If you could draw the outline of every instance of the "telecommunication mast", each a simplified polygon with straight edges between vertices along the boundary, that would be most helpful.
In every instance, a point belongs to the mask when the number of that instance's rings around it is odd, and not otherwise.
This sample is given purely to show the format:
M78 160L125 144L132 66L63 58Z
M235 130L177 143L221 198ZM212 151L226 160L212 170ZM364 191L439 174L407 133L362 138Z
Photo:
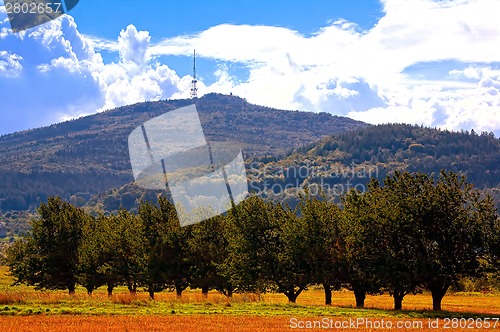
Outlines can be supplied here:
M191 99L195 99L198 97L197 94L197 88L196 69L196 52L194 49L193 66L193 77L191 91Z

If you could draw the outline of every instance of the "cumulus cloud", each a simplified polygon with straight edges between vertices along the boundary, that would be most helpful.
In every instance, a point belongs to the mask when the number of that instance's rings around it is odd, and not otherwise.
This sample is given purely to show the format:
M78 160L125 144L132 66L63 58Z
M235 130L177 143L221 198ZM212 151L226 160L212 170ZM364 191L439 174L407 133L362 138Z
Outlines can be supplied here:
M498 135L500 127L500 76L488 76L483 73L494 73L494 71L484 68L474 72L469 67L460 72L465 76L477 78L477 83L471 88L447 90L438 85L432 85L404 87L404 90L399 90L399 94L392 97L387 107L372 108L366 111L352 111L347 115L352 118L376 124L394 122L400 122L432 126L457 130L462 129L474 129L478 131L494 131Z
M13 54L7 51L3 50L0 53L0 76L15 77L19 76L22 71L23 67L21 61L22 61L22 57L16 54Z
M133 62L139 66L143 66L148 59L146 57L146 51L148 50L150 42L150 37L148 31L137 31L134 25L129 25L126 29L121 31L118 40L118 48L122 62Z
M168 66L152 61L146 53L150 42L149 32L139 31L131 25L122 30L115 43L120 56L116 63L104 63L102 56L94 47L96 42L79 33L75 20L71 16L65 15L57 19L39 27L16 34L7 29L8 21L0 24L2 43L0 47L0 88L3 92L2 97L2 122L0 126L0 133L36 127L89 114L123 105L150 100L156 100L168 98L178 91L177 86L181 80Z
M168 66L157 63L150 63L150 59L146 52L148 50L151 39L147 31L138 31L132 24L121 31L116 42L112 43L111 49L118 51L120 58L117 63L104 64L101 55L94 50L95 41L89 40L80 34L75 40L86 45L91 51L93 61L82 61L75 54L71 54L67 57L59 57L39 66L40 71L45 72L55 68L64 68L69 72L88 73L100 87L101 96L104 102L98 110L105 110L124 105L145 101L157 100L170 97L174 93L178 91L176 85L180 79ZM73 19L68 17L69 22Z
M157 100L169 98L179 91L178 86L180 79L175 72L166 65L150 61L151 59L147 52L150 46L150 37L148 32L144 31L137 31L134 25L129 25L126 29L121 31L116 43L107 43L101 41L101 45L110 44L109 49L117 49L120 56L120 62L104 65L93 73L99 82L104 95L105 102L100 110L110 109L118 106L145 101Z
M453 129L474 129L500 132L499 114L500 50L497 44L500 28L496 13L500 12L500 2L495 0L454 0L444 1L422 0L382 0L383 16L371 29L363 30L353 22L337 19L308 36L284 27L220 24L195 34L168 38L153 44L148 31L138 31L132 24L124 28L115 41L80 34L72 17L64 16L40 28L13 36L0 22L0 37L3 45L10 45L0 55L0 87L4 76L21 78L27 72L35 82L61 77L72 78L85 88L93 103L74 108L75 103L65 102L65 109L75 109L71 113L91 112L142 101L169 98L189 98L190 76L181 76L159 60L163 55L190 56L195 47L200 57L219 63L213 74L214 83L208 84L199 79L199 96L209 92L235 93L251 102L279 108L329 112L373 123L397 122L416 123ZM104 63L100 51L118 53L119 61ZM231 72L231 64L245 67L248 73L244 79ZM453 69L438 75L434 63L452 63ZM418 64L428 64L426 71L416 74L410 70Z
M4 133L41 126L60 121L60 114L68 114L75 110L74 116L78 116L84 109L86 114L97 109L101 97L99 87L90 73L90 69L101 59L99 54L95 54L78 32L72 17L64 16L59 19L48 23L42 26L15 34L10 30L9 24L0 17L1 42L0 51L3 59L10 58L7 62L8 71L0 70L0 91L2 91L2 120L0 124L0 133Z
M166 39L148 49L148 54L153 57L160 55L189 55L195 47L202 57L245 64L249 70L249 78L244 81L223 79L225 84L215 83L213 89L222 87L245 97L250 101L276 107L330 112L373 123L394 122L419 123L456 129L473 127L500 132L498 124L497 99L490 97L497 92L494 77L484 78L485 73L492 73L491 63L500 63L500 49L497 45L497 39L500 34L500 24L495 13L500 12L500 2L494 0L448 1L417 0L413 1L383 0L383 18L372 28L363 32L355 23L338 20L309 36L282 27L221 24L198 34ZM431 65L427 73L430 78L412 76L407 70L413 65L425 63L437 63L444 61L454 62L458 66L447 75L436 78Z
M481 131L488 131L495 130L498 134L500 126L500 71L487 68L477 68L469 67L464 70L464 75L472 75L479 80L476 87L472 89L457 91L457 93L451 94L440 99L441 104L443 110L447 116L442 126L444 127L474 129Z

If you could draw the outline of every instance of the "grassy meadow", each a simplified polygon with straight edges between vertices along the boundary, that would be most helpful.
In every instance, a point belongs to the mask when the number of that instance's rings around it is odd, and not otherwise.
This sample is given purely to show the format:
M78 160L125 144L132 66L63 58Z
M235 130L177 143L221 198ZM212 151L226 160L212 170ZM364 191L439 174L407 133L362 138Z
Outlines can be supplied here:
M354 309L354 297L351 291L334 292L331 306L323 305L324 295L321 288L312 288L300 295L296 304L289 304L283 294L235 294L231 300L216 292L210 292L208 298L203 297L200 290L186 290L181 299L177 299L173 292L165 292L157 293L153 302L144 291L132 297L125 288L118 288L109 299L104 288L97 290L90 298L81 287L72 297L64 291L35 291L32 287L22 286L11 286L13 279L8 274L7 268L0 266L0 331L236 331L287 331L295 327L300 330L297 324L292 326L291 319L303 322L328 319L334 322L351 319L362 319L391 322L394 327L398 321L422 322L423 326L404 330L433 331L437 329L428 327L429 321L439 318L439 323L444 327L445 318L466 319L500 318L500 295L492 293L449 293L443 300L443 312L431 312L432 304L430 294L409 295L405 297L402 311L392 311L393 301L389 295L368 296L365 303L365 309ZM370 328L336 329L370 331ZM401 329L395 327L382 329L386 331L395 331ZM489 330L500 330L500 321L495 329L490 326Z

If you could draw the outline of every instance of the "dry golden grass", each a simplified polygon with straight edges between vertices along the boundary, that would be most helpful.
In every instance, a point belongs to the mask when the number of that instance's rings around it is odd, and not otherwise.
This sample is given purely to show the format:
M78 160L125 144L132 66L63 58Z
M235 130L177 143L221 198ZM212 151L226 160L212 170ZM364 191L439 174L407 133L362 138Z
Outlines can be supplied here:
M139 292L133 295L123 288L118 288L111 297L101 291L95 292L91 297L81 289L71 296L66 291L36 291L33 289L19 289L15 286L7 290L0 290L0 305L21 304L54 304L83 301L100 302L106 302L118 304L146 304L152 302L148 294L144 292ZM155 301L181 304L198 303L225 304L229 302L234 303L253 303L263 301L267 295L247 294L235 294L231 299L217 292L210 292L209 298L205 298L198 290L186 290L180 299L176 297L175 293L166 291L155 294ZM270 303L284 303L286 299L284 296L283 299L276 299ZM278 294L272 294L271 298L276 298Z
M393 299L387 295L377 296L368 296L365 303L367 310L353 309L355 299L351 291L333 292L332 307L324 306L324 294L321 288L310 289L299 296L297 305L289 305L285 296L281 294L235 294L232 300L216 292L210 292L208 298L204 298L199 290L186 290L180 300L171 292L157 293L153 302L144 291L132 297L125 288L119 288L113 296L108 298L105 289L99 289L90 298L81 287L74 296L69 296L65 291L36 291L31 287L21 286L9 287L11 280L3 274L0 267L0 331L52 331L56 332L69 331L220 331L291 331L290 320L293 316L301 321L318 321L324 318L336 321L363 318L390 321L395 326L398 321L422 322L422 328L404 329L406 331L434 331L441 330L428 327L428 317L435 317L429 311L432 303L430 294L409 295L404 298L402 313L392 311ZM443 300L444 312L439 317L500 317L500 296L496 294L469 294L449 293ZM338 331L378 331L382 329L368 329L334 329ZM399 331L402 329L394 327L383 331ZM500 331L499 323L495 331ZM494 331L490 328L482 331ZM441 318L440 323L442 328L443 322Z
M232 317L217 315L219 316L174 316L170 317L162 316L103 316L93 317L71 316L48 316L26 317L4 317L0 318L1 327L3 332L32 331L59 332L75 331L75 332L106 331L112 332L125 331L203 331L207 332L242 331L282 331L288 329L289 319L285 317L278 317L270 318L246 316Z
M236 294L230 299L223 295L216 292L210 292L208 298L203 297L198 290L187 290L179 300L173 292L163 292L155 294L155 301L152 301L146 293L140 292L135 295L131 295L126 291L122 290L110 297L99 291L90 297L82 291L70 296L66 292L56 291L14 290L0 291L0 305L30 304L43 305L77 303L85 302L91 304L107 303L127 305L147 305L154 302L172 303L177 305L190 304L225 305L227 304L264 303L271 305L282 305L287 303L286 297L282 294L271 293L258 295L254 294ZM453 312L484 313L500 315L500 295L474 293L472 294L449 293L443 299L442 306L444 310ZM432 304L430 294L407 295L403 302L403 310L413 310L418 311L431 310ZM297 305L308 306L322 306L325 297L321 290L310 290L302 293L297 300ZM388 295L367 296L364 308L389 310L393 309L393 298ZM355 302L353 294L349 291L333 292L332 302L334 307L352 308Z
M5 332L30 331L36 332L40 331L47 332L62 332L73 331L78 332L107 331L112 332L117 331L182 331L225 332L240 331L244 332L275 331L291 331L292 329L290 317L232 316L217 315L211 316L203 316L54 316L4 317L0 318L1 329ZM437 329L429 326L429 320L407 320L391 318L385 318L383 324L393 328L341 328L337 329L321 328L315 328L306 330L365 331L399 331L403 330L397 326L398 322L403 322L415 328L404 328L404 331L416 331L427 332L444 330L443 321L439 322L441 328ZM499 327L495 328L483 329L483 331L499 331ZM466 329L446 329L450 331L466 331ZM314 317L308 320L322 320ZM306 321L307 317L301 320Z
M390 321L394 327L398 321L422 322L422 328L404 329L406 331L441 331L445 321L439 319L440 329L429 328L427 318L412 318L411 311L392 315L392 310L360 311L358 315L354 309L343 314L343 308L353 306L353 296L351 292L335 292L333 300L334 307L328 308L321 304L323 297L321 290L309 290L299 297L299 306L314 307L322 307L327 312L319 315L292 315L282 312L277 315L256 313L259 308L254 307L257 296L236 295L231 305L249 306L249 314L170 314L170 312L152 315L135 313L112 315L50 315L43 314L24 316L0 316L0 331L8 332L13 331L54 332L79 331L83 332L100 331L217 331L225 332L234 331L291 331L291 318L295 317L301 321L317 321L326 318L336 321L367 317L373 321ZM500 317L500 297L481 294L472 295L458 294L446 296L443 303L445 310L471 315L471 313L484 314L490 317ZM150 301L145 294L139 293L136 297L125 293L119 293L109 299L103 294L95 294L91 301L96 307L107 301L117 305L133 306L134 301L144 303L157 302L168 308L170 301L177 301L173 293L159 293L156 301ZM229 302L223 295L211 292L208 299L203 298L198 291L187 291L179 302L181 305L223 306ZM66 294L55 292L47 292L43 294L39 292L27 292L19 295L22 302L27 299L22 297L38 294L38 299L54 305L59 301L65 301L66 305L76 304L83 299L89 299L85 294L78 294L71 298ZM430 305L430 296L425 294L409 296L404 300L404 308L408 310L427 310ZM286 298L280 294L266 294L259 300L271 306L271 310L287 309ZM385 296L369 296L366 302L368 308L392 309L392 298ZM359 328L357 329L335 329L335 331L380 331L380 329ZM400 331L400 328L392 327L382 331ZM500 331L500 323L496 329L483 329L483 331ZM448 329L448 331L458 331L461 329Z

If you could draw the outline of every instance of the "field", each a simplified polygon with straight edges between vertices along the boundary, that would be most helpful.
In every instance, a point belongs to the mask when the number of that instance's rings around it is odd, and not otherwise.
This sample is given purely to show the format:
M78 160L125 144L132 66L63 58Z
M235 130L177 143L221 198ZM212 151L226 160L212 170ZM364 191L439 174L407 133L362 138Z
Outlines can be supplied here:
M334 292L332 306L324 306L322 289L313 288L300 295L296 304L288 304L285 296L280 294L237 294L230 300L218 293L212 291L206 300L199 290L187 290L179 301L172 292L157 293L154 302L143 292L131 297L125 289L120 289L109 299L102 288L90 297L80 288L73 297L62 291L35 291L31 287L21 286L10 287L12 280L5 268L0 268L0 331L169 331L282 331L310 329L316 324L317 330L360 331L382 330L387 331L436 331L448 327L449 331L459 330L460 326L483 330L500 331L500 321L493 329L494 319L500 317L500 294L462 293L448 294L443 301L445 311L437 313L430 311L431 299L429 294L410 295L404 298L403 311L396 312L392 310L392 298L386 295L367 297L365 309L354 309L354 295L348 291ZM343 326L351 328L334 328Z

